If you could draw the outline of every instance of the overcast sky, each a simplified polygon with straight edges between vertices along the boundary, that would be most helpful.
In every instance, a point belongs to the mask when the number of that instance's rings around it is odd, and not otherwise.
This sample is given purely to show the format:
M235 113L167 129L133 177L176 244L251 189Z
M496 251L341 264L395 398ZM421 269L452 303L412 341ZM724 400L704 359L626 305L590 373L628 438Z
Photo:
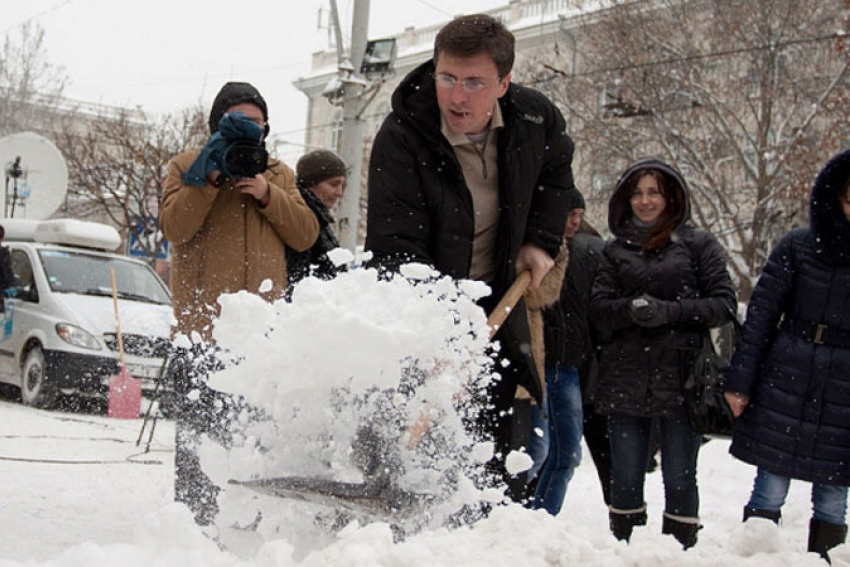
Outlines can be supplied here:
M306 120L306 97L291 85L293 80L309 73L311 53L328 47L328 30L317 28L321 11L326 26L330 0L95 0L1 0L0 35L16 38L21 24L32 20L44 27L48 61L64 68L70 80L65 96L86 101L141 108L153 112L171 112L201 101L207 108L220 87L228 80L245 80L256 85L268 102L273 133L292 143L303 143ZM445 21L453 15L490 9L507 4L507 0L370 0L370 39L401 32L405 26L425 26ZM346 39L350 36L350 16L354 0L337 0ZM293 145L281 156L288 160L304 151Z

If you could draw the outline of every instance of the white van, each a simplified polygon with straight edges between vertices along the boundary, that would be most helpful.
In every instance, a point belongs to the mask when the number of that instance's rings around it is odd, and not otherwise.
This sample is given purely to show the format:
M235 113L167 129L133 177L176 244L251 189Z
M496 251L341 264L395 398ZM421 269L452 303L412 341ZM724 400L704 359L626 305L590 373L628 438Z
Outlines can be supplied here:
M5 244L10 250L13 270L17 281L0 322L0 381L20 387L22 402L37 407L49 407L63 394L77 393L92 396L105 396L108 392L109 379L118 372L119 362L110 268L114 268L126 364L129 374L141 380L143 392L150 392L163 377L167 358L172 317L171 296L165 284L145 262L108 252L120 246L120 238L116 230L106 225L76 220L37 221L18 219L4 219L0 221L5 230Z

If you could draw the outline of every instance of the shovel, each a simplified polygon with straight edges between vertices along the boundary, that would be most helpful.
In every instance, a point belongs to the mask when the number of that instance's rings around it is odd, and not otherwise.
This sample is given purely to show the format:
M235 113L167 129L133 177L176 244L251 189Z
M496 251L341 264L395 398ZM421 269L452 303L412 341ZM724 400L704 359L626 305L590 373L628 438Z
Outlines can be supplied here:
M368 517L374 517L393 524L410 517L422 514L422 508L433 499L432 495L413 493L395 487L383 475L362 483L350 483L318 478L296 477L283 477L243 481L230 479L229 484L242 486L259 493L284 498L292 498L344 509ZM527 271L519 275L502 298L489 317L487 323L490 328L490 340L496 334L531 282L531 272ZM421 413L415 423L410 427L408 447L414 449L431 426L432 421L427 411Z
M137 419L140 413L141 405L141 381L133 378L127 373L126 367L118 306L115 273L114 268L110 268L111 282L116 324L116 333L119 349L119 373L110 378L108 403L108 417L122 419Z
M490 328L490 340L494 337L497 332L519 300L523 295L531 282L532 278L531 271L525 271L519 274L493 310L488 318L487 324Z

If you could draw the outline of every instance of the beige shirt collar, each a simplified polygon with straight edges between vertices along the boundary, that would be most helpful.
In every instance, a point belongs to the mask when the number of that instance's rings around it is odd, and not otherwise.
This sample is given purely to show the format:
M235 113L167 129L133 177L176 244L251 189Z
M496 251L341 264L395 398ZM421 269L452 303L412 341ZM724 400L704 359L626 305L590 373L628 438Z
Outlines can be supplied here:
M441 113L441 132L448 141L453 146L463 145L472 143L468 136L464 134L453 132L448 126ZM504 124L502 114L498 100L494 106L494 111L489 125L487 129L488 132L503 128Z

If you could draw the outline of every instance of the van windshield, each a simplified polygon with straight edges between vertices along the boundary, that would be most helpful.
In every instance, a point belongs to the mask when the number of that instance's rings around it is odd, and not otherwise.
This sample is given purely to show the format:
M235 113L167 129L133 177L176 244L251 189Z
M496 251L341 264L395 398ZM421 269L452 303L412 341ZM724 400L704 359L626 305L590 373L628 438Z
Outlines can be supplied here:
M117 258L57 250L38 250L50 287L54 292L106 296L112 297L110 267L115 269L117 295L119 298L159 304L170 304L171 300L164 286L155 274L147 265Z

